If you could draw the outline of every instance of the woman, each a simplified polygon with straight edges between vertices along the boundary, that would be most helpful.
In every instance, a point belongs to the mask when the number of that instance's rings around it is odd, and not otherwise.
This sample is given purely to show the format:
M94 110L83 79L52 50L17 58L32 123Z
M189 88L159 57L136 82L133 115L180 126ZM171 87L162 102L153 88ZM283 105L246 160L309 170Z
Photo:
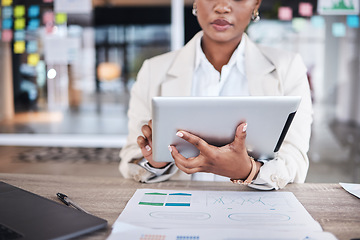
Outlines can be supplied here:
M308 152L312 118L312 110L310 92L306 75L306 69L299 55L294 54L271 48L256 46L244 32L250 21L258 21L261 0L194 0L193 13L197 18L202 30L180 50L161 55L145 61L140 71L136 82L132 89L128 115L129 119L129 131L128 142L121 152L120 170L124 177L131 178L141 182L159 182L170 178L202 180L219 180L223 177L230 178L236 183L244 183L259 189L281 189L291 182L305 182L308 166L307 150ZM178 136L198 147L200 153L197 157L185 159L173 145L168 148L176 163L159 163L152 159L151 138L151 98L156 96L241 96L258 95L279 96L291 95L302 96L302 101L295 117L276 159L269 161L256 161L247 153L245 145L247 123L242 123L237 127L234 141L226 146L220 147L211 146L199 137L184 131L177 132Z

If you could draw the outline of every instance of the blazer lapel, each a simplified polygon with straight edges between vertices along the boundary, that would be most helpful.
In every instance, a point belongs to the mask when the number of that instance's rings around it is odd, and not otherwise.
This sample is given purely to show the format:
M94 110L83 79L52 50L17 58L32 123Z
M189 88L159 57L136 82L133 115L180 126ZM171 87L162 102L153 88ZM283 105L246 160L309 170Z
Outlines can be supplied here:
M245 33L243 40L246 40L245 61L245 66L249 87L249 91L250 95L257 96L264 95L273 96L280 95L279 82L274 73L276 69L274 65L266 57L254 43L250 40ZM167 73L166 79L161 86L161 96L191 96L192 78L195 62L195 49L198 38L202 36L202 32L199 32L183 49L179 51Z
M161 96L191 96L192 78L194 69L195 61L195 51L197 39L202 36L202 32L199 32L183 49L179 51L178 55L177 55L168 71L166 76L166 80L162 83L161 90L162 91Z
M246 42L245 59L245 63L246 73L248 81L250 95L258 96L261 95L279 95L279 83L277 79L273 74L275 70L275 66L271 63L254 43L250 40L245 33L243 38Z

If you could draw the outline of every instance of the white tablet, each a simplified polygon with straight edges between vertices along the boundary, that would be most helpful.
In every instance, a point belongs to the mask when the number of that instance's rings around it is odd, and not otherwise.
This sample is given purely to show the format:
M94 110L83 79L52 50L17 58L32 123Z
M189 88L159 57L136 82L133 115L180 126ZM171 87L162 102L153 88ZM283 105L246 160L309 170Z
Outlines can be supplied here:
M218 146L222 146L232 142L234 139L236 127L243 121L248 122L246 144L249 155L257 159L273 159L275 153L279 150L296 112L301 100L301 96L250 96L248 97L154 97L152 100L153 134L152 138L153 160L160 162L171 162L173 159L168 149L168 145L174 145L185 158L197 156L199 152L197 148L176 135L177 130L186 130L202 138L210 144Z

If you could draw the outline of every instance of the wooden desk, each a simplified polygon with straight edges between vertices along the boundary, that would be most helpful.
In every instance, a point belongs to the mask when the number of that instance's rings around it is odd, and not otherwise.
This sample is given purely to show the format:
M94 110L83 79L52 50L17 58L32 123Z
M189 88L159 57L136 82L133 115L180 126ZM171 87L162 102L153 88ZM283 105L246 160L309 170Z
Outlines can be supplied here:
M142 184L121 178L91 177L59 176L18 174L0 174L0 180L40 195L58 202L55 193L60 192L67 194L82 207L93 214L107 220L109 224L108 229L99 231L80 238L83 239L105 239L111 233L111 226L125 207L127 202L138 188L173 189L204 190L251 191L255 191L247 187L224 182L201 182L179 181L170 181L154 184ZM320 223L324 230L332 233L341 240L347 240L355 238L360 238L360 200L347 192L338 184L307 184L291 184L281 191L289 191L294 193L314 219Z

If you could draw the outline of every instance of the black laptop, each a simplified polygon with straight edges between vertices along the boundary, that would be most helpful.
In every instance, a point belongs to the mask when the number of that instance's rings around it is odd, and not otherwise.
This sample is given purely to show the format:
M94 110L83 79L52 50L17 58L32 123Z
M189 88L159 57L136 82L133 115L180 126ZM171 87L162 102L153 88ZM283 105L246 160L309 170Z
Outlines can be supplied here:
M0 239L12 240L13 239L34 239L38 240L45 239L67 239L75 237L107 227L107 221L98 217L88 214L78 210L45 198L0 181Z

